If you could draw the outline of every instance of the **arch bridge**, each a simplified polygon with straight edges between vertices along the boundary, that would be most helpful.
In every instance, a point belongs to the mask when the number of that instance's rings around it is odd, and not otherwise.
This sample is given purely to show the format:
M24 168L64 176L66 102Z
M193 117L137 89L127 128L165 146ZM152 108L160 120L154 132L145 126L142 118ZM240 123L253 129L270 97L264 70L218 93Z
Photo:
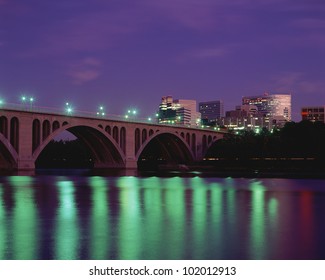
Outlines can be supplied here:
M69 131L84 142L92 154L95 168L111 168L115 167L136 168L139 162L160 160L166 162L186 164L195 161L200 161L213 143L223 137L223 132L205 129L170 125L163 125L133 121L107 119L95 117L75 116L52 113L25 111L9 109L0 109L0 168L24 170L35 170L35 162L45 147L63 131Z

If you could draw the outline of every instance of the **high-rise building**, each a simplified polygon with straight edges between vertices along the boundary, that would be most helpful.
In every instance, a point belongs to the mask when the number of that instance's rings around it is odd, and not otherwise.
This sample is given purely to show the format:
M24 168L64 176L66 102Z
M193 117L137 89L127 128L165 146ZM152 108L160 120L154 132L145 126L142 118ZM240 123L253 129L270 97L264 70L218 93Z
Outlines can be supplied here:
M197 125L201 117L200 113L195 110L197 105L195 100L175 99L175 100L170 96L163 96L162 99L160 106L159 104L158 121L160 123L172 123L186 125Z
M216 120L224 115L224 108L223 101L219 100L215 100L217 101L213 101L201 102L199 104L199 111L201 114L202 119L204 123L206 123L215 122Z
M303 120L307 120L315 122L316 121L325 122L324 114L325 108L325 106L316 106L312 107L303 107L301 110L302 121Z
M291 121L291 94L274 94L264 93L263 95L253 96L246 96L242 98L242 105L255 105L257 108L259 113L263 114L265 117L276 118L280 120L287 121Z

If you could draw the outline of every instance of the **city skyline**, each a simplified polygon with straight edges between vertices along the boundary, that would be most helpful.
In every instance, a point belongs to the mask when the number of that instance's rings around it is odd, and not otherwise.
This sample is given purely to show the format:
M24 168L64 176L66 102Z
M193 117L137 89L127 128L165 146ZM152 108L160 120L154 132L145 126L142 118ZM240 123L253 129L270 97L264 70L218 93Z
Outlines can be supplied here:
M18 103L22 94L35 97L35 103L39 106L63 108L66 102L71 102L76 110L95 111L103 104L107 113L123 114L130 108L136 108L141 116L153 115L157 110L161 96L168 95L181 99L194 99L198 101L224 100L225 112L240 104L242 96L259 95L265 93L292 93L292 120L301 121L300 111L302 106L316 106L325 104L324 55L325 4L321 1L266 0L261 3L252 0L218 1L207 0L141 1L81 1L71 0L60 3L18 0L14 1L0 0L0 98Z

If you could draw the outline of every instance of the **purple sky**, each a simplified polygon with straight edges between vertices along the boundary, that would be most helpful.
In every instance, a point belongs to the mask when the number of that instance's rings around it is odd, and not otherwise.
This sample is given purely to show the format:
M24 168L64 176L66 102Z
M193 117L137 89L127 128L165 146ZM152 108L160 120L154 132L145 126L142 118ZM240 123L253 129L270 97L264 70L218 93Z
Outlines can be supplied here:
M35 105L62 108L68 100L77 110L96 111L99 105L103 104L107 113L124 114L128 108L136 107L143 117L154 114L163 95L172 95L177 98L205 101L220 99L224 101L225 109L229 110L240 104L242 95L259 95L266 91L273 93L292 93L293 119L299 120L300 107L304 105L325 105L325 0L87 0L67 0L61 1L39 0L0 0L0 95L8 102L18 102L23 92L36 98Z

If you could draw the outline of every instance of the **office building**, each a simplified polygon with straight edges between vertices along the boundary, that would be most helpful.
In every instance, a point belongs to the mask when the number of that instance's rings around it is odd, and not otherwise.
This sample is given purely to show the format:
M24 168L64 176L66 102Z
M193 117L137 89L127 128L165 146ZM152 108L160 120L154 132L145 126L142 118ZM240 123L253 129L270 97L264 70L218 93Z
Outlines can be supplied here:
M199 111L201 114L202 122L206 124L213 122L214 122L219 118L224 116L224 108L223 101L219 100L215 100L217 101L213 101L201 102L199 104Z
M158 117L158 123L168 123L186 125L190 125L192 126L199 125L198 119L200 123L201 115L200 113L196 111L197 104L195 100L175 99L175 100L170 96L163 96L161 102L159 106Z
M311 121L316 122L316 121L325 122L324 116L325 106L316 106L312 107L303 107L301 110L302 121L303 120L307 120Z
M291 121L291 94L274 94L264 93L263 95L255 96L246 96L242 98L242 105L254 105L257 107L258 113L262 114L264 117L268 117L273 118L284 121Z

